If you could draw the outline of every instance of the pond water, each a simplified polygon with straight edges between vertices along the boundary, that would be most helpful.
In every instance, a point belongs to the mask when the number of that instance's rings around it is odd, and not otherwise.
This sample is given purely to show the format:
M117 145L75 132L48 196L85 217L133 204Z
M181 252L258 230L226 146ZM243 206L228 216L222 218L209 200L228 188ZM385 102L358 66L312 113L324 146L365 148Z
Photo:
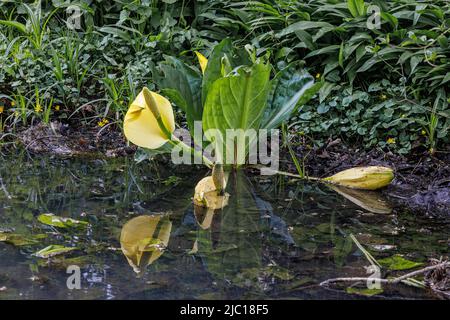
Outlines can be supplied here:
M208 172L190 167L171 167L153 162L136 163L126 158L107 160L77 159L55 159L21 154L3 157L0 166L0 295L0 299L312 299L346 299L365 298L342 285L325 288L318 286L321 281L339 276L367 276L368 260L352 239L351 235L378 260L398 255L415 262L422 262L448 254L450 240L449 221L427 219L411 212L395 210L391 213L375 213L351 201L324 185L294 182L281 176L265 177L241 173L231 176L227 191L231 194L228 206L216 211L194 208L192 201L195 185ZM371 298L435 298L429 290L403 285L384 288ZM37 219L43 212L88 222L88 226L61 228L43 224ZM77 249L51 258L39 258L33 254L49 245L61 245ZM67 286L67 266L80 266L80 289L69 290ZM382 276L390 276L398 274L383 267Z

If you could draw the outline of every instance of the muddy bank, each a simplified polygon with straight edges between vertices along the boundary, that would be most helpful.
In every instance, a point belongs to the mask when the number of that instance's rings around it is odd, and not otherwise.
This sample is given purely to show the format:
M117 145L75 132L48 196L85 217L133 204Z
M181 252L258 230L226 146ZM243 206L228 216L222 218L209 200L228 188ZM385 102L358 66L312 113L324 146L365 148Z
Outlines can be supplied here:
M434 217L450 217L450 150L439 152L432 156L423 150L415 150L408 157L376 149L367 151L349 147L343 144L338 139L330 142L326 146L316 149L311 149L299 144L295 151L299 159L304 158L307 173L312 176L325 177L342 170L358 166L378 165L392 167L395 171L395 178L390 186L380 191L387 197L392 204L398 207L403 207ZM295 166L291 163L289 155L286 155L282 165L287 171L296 172Z
M133 155L137 148L131 145L128 145L121 132L111 127L83 127L77 128L55 121L47 125L42 123L31 127L18 133L19 140L28 151L35 154L52 154L57 156L66 157L77 156L84 157L112 157Z
M321 148L311 148L299 142L294 149L298 159L304 159L306 172L311 176L324 177L345 169L356 166L379 165L392 167L396 173L396 178L389 187L381 191L395 206L411 209L432 217L450 217L450 150L441 151L432 156L422 150L416 150L408 156L401 156L393 153L375 149L368 151L348 147L338 140L334 140ZM18 134L19 139L28 151L35 154L43 153L66 157L74 156L89 157L107 157L130 156L135 153L137 147L127 144L122 133L111 126L106 128L90 127L75 128L58 122L53 122L49 125L39 124L23 131ZM296 169L287 150L281 149L281 169L291 172L296 173Z

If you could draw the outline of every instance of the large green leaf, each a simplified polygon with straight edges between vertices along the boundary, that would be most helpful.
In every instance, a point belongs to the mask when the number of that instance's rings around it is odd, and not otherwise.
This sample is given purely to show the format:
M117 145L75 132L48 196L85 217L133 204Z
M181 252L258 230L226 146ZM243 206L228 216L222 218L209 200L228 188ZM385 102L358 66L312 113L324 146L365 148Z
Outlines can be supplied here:
M201 89L202 77L198 71L188 66L178 59L170 56L166 56L166 61L160 64L159 68L162 73L162 75L155 72L153 74L154 78L162 92L166 96L185 112L189 128L192 133L194 126L194 121L201 121L203 110L201 99Z
M212 142L215 138L206 130L213 129L217 129L222 135L223 141L214 141L216 148L222 143L224 152L234 152L235 146L228 145L226 150L224 145L226 137L226 129L259 129L263 113L265 109L270 86L270 65L258 62L251 67L242 66L231 75L219 79L214 82L209 91L204 108L203 121L203 128L208 139ZM224 161L226 154L222 154Z
M248 55L242 50L235 52L233 49L232 42L230 38L226 38L219 43L219 44L215 46L210 55L206 69L203 77L202 90L202 100L203 104L205 103L208 93L211 87L215 81L224 76L222 67L223 65L223 59L227 59L231 67L234 68L241 65L246 65L250 63Z
M304 104L320 89L320 84L314 86L314 79L307 71L298 68L297 64L294 63L279 72L275 78L271 82L271 91L268 98L267 108L261 126L262 128L271 129L278 127L283 122L289 119L291 115L301 103Z
M364 0L349 0L347 1L348 5L348 8L353 17L359 17L365 15L366 11L365 10L365 4Z

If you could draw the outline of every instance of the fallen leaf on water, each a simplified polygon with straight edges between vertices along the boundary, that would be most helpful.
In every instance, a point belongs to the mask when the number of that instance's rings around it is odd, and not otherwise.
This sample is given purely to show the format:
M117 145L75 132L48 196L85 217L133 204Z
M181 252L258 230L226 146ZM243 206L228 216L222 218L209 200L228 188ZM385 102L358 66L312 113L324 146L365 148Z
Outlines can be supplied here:
M39 221L44 224L56 227L64 228L73 227L84 227L88 225L89 223L85 221L81 221L70 218L56 216L56 215L49 213L45 213L47 214L42 214L38 217L38 221Z
M383 289L374 289L362 288L348 287L346 290L346 292L350 294L354 294L366 296L370 297L376 295L383 293Z
M35 253L33 255L39 258L49 258L58 255L64 254L66 253L78 249L75 247L66 247L59 245L51 245L47 247L43 249L42 249Z
M0 233L0 242L4 242L15 246L26 246L39 244L39 240L42 239L46 238L47 236L43 234L33 235L25 235L9 233Z
M411 261L404 258L400 255L394 255L394 256L386 258L377 261L382 265L382 266L390 270L397 271L406 270L414 268L423 265L423 263Z

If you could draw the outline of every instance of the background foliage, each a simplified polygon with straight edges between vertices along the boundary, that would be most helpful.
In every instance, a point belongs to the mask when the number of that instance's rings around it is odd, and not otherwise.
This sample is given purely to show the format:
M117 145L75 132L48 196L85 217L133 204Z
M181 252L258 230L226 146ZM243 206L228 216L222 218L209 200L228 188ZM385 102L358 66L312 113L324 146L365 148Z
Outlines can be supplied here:
M301 59L317 80L324 83L316 98L298 112L290 127L320 146L329 138L342 138L345 142L368 147L382 147L406 153L415 147L426 147L433 152L449 143L450 111L449 106L450 60L450 2L445 0L425 1L400 0L388 1L345 1L323 0L298 1L280 0L241 1L148 0L132 1L81 0L75 1L47 0L43 1L2 1L0 9L0 106L2 127L28 125L33 121L57 118L101 125L119 123L128 105L142 85L154 87L152 74L159 62L166 60L165 55L177 56L183 60L194 60L193 50L198 50L208 56L213 44L228 36L235 40L235 45L253 44L258 55L269 54L273 64L280 67ZM65 22L72 17L73 5L81 10L81 30L70 30ZM380 28L368 29L367 21L373 22L373 4L380 9Z

